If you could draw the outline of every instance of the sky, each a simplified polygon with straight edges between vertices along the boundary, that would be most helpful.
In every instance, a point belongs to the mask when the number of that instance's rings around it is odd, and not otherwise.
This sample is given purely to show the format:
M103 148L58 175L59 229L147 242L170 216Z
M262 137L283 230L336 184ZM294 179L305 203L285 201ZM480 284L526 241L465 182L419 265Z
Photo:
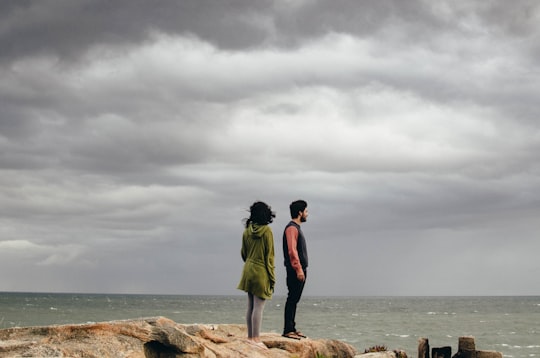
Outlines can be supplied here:
M277 281L275 295L286 295L282 247L283 229L290 219L288 204L297 199L307 200L310 215L302 227L307 240L310 262L304 295L321 296L352 295L539 295L540 163L540 4L536 1L324 0L182 0L178 1L106 0L3 0L0 9L0 291L236 295L243 264L240 255L243 222L253 201L267 202L277 214L273 224Z

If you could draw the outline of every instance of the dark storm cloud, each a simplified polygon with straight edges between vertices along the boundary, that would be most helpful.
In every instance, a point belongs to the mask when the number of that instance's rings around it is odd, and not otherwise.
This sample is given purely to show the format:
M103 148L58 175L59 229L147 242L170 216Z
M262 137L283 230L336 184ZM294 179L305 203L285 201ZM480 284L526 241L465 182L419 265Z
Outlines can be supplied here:
M503 89L513 85L506 70L510 67L525 79L530 75L522 70L528 63L504 63L500 61L507 51L530 51L538 36L533 25L538 9L530 2L520 2L511 5L494 2L452 4L446 3L379 1L364 2L360 5L351 1L327 2L323 1L289 2L249 2L161 1L148 6L146 2L132 1L111 3L96 1L77 2L44 1L40 2L5 2L2 13L4 18L0 41L6 61L37 55L57 57L62 63L80 58L93 48L105 46L113 51L125 51L141 43L150 43L155 33L197 37L219 48L235 50L265 48L283 45L295 47L307 41L313 41L330 33L350 34L361 39L373 36L380 38L382 46L373 48L371 56L391 66L394 59L410 61L403 64L410 72L395 72L359 71L358 76L347 76L348 87L368 82L382 82L399 89L417 91L424 96L443 101L466 101L472 97L481 102L497 96L504 105L509 106L517 101L533 104L536 92L513 90L509 93ZM485 76L454 72L463 64L484 57ZM324 73L308 79L297 78L300 83L319 79L314 84L327 85ZM484 40L491 35L501 40L488 44L497 46L483 48ZM388 48L389 43L398 52L410 52L410 58L398 56ZM533 119L538 113L532 110L523 114ZM448 53L461 53L455 59L449 58ZM434 67L428 64L433 60L439 61Z
M2 25L0 29L0 45L3 49L1 57L5 62L21 57L45 55L58 57L64 59L78 59L80 55L95 46L104 44L111 47L128 48L149 40L153 31L199 37L225 48L244 48L259 43L266 35L258 25L256 15L266 16L264 12L271 2L203 1L161 1L150 3L143 1L118 1L113 3L106 1L83 0L75 2L69 1L4 1L0 6L0 16Z
M459 30L465 37L468 32L466 25L468 21L501 35L526 36L536 29L534 22L538 10L533 1L510 3L492 1L479 3L435 3L419 1L405 2L386 0L371 0L360 3L350 0L328 1L301 1L297 2L281 1L158 1L151 4L144 1L117 1L113 4L107 1L4 1L1 5L2 22L0 42L3 48L2 55L6 59L35 55L46 54L69 58L75 57L95 45L128 46L151 40L150 35L155 31L173 35L195 36L222 49L241 49L284 44L298 45L307 39L315 39L329 32L348 33L361 38L389 30L399 29L401 41L413 37L415 42L432 41L436 44L441 39L432 31L442 32Z

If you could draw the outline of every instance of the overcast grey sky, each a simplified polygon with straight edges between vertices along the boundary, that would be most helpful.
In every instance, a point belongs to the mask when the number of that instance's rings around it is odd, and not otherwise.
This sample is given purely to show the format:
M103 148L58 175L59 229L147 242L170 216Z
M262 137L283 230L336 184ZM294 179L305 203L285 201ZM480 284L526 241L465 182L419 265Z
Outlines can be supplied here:
M240 253L242 221L254 200L265 200L278 213L273 228L276 248L277 294L286 293L281 247L282 229L289 219L288 204L299 197L308 201L310 217L303 226L311 259L305 295L539 295L540 162L540 4L536 1L333 0L217 1L68 0L0 1L0 10L0 291L207 294L241 294L236 288L242 268Z

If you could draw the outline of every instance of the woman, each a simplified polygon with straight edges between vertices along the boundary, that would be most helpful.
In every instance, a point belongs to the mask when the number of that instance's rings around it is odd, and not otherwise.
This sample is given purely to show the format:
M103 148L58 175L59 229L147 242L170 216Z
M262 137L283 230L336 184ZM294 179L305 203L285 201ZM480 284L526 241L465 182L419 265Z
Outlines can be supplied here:
M264 349L268 349L260 340L260 331L264 306L267 299L271 299L273 294L275 281L274 262L274 247L273 234L271 228L267 225L272 222L275 215L267 204L259 201L254 203L250 208L250 217L246 220L245 229L242 236L242 241L241 256L244 262L244 266L241 279L238 288L248 293L248 308L246 318L248 334L248 341L260 348Z

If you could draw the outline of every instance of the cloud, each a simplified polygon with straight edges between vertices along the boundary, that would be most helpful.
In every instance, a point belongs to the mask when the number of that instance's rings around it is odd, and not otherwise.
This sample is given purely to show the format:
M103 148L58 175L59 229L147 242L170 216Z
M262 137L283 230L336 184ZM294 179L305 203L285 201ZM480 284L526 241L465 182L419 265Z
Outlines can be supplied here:
M534 257L538 193L538 83L537 68L538 7L534 2L502 3L399 1L352 2L288 1L229 3L199 1L167 2L149 8L145 2L4 2L0 5L0 107L0 224L2 256L1 272L16 272L10 277L3 276L4 290L234 294L242 262L238 254L243 220L252 201L265 200L278 212L274 225L278 271L283 277L280 248L281 230L288 220L288 203L300 197L308 200L311 216L305 227L312 255L308 294L535 294L524 277L539 270Z
M82 253L82 247L78 245L56 246L44 245L36 244L27 240L8 240L0 242L0 248L2 252L3 260L7 261L11 261L11 257L15 256L19 259L23 259L23 263L49 266L62 265L60 266L77 264L78 260Z

